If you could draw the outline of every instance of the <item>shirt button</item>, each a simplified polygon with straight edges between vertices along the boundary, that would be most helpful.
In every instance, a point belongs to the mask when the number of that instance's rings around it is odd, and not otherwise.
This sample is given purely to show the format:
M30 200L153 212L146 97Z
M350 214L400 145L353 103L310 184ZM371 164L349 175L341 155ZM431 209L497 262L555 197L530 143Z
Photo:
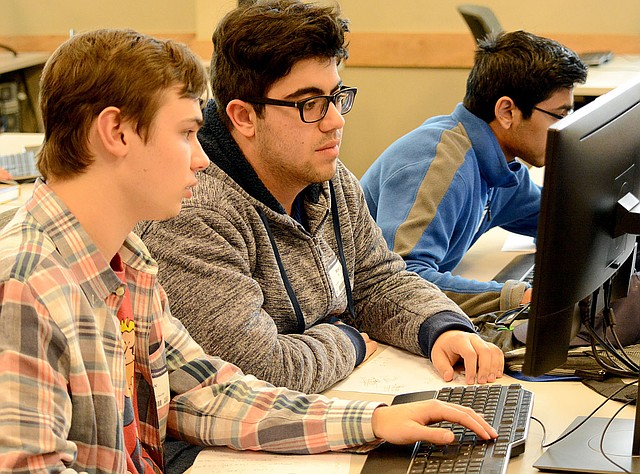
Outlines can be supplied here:
M121 286L122 287L118 287L115 292L117 296L121 297L122 296L125 294L125 288Z

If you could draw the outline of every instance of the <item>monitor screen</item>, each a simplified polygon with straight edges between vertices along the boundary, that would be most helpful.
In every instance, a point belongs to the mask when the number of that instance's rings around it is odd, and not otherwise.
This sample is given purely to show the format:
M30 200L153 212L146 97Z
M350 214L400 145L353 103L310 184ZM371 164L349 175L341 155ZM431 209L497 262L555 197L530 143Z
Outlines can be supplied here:
M640 232L633 208L635 198L640 198L640 78L623 85L600 97L550 127L548 134L545 171L538 231L532 299L527 332L525 360L523 372L528 375L541 375L565 362L570 340L577 331L580 321L578 303L588 297L608 280L614 277L615 296L623 296L628 289L635 253L636 234Z

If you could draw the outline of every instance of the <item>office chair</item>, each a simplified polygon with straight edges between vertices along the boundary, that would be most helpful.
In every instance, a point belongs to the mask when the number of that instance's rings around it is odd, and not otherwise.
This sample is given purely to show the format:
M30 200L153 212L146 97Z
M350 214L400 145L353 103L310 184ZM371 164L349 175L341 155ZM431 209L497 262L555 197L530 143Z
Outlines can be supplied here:
M477 42L491 33L498 33L504 30L503 29L493 11L487 7L479 5L468 4L458 5L457 9L463 17Z

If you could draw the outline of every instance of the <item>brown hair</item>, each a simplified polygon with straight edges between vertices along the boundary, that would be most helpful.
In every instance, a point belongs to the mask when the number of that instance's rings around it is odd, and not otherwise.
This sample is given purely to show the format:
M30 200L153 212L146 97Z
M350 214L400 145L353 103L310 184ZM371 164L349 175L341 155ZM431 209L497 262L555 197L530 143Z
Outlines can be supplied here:
M272 85L290 72L294 64L302 60L314 58L336 59L338 64L349 57L344 33L348 31L348 21L340 17L339 6L325 7L295 0L268 0L238 7L227 14L219 24L212 36L214 50L210 69L212 89L221 119L230 127L230 121L225 112L227 104L234 99L245 100L252 97L263 97ZM264 106L258 104L253 105L258 115L262 113Z
M135 124L137 132L146 142L150 126L160 106L163 93L169 89L177 86L182 97L201 97L207 90L206 72L200 61L185 45L169 40L160 40L129 30L102 29L75 36L64 42L53 54L45 65L40 81L40 105L43 117L45 132L44 143L38 158L38 167L44 178L52 177L64 179L83 172L93 161L88 145L88 134L92 123L102 110L110 106L119 108L123 118Z

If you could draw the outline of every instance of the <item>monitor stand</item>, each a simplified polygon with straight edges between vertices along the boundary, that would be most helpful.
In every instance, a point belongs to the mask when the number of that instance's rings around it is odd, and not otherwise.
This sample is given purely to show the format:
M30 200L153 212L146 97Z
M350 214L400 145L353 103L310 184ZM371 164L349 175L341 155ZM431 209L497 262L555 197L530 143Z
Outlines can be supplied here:
M561 441L549 447L541 457L534 463L534 467L541 470L593 473L612 473L625 472L640 473L640 411L637 407L640 399L640 385L636 401L636 414L635 421L630 419L614 419L608 427L602 444L604 453L623 469L610 462L602 453L600 449L602 434L610 418L593 417L588 420L573 433ZM565 431L569 431L586 417L577 417Z

